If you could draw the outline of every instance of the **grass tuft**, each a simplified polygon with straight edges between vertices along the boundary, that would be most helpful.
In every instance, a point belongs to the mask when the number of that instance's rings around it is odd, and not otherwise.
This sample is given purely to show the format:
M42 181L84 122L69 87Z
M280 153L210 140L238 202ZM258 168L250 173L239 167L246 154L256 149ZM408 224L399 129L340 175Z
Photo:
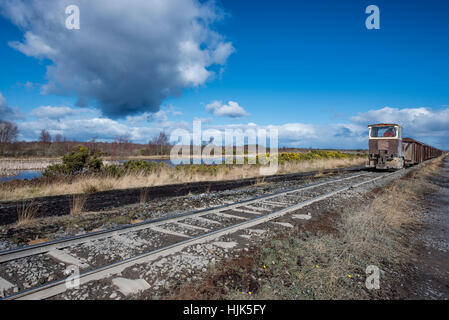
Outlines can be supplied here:
M254 182L253 186L262 186L267 184L267 182L265 182L265 176L261 176L263 177L257 177L255 183Z
M88 196L87 194L74 194L70 203L70 215L76 215L81 214L84 210L84 206Z
M17 226L24 226L29 224L33 222L35 218L37 211L38 207L36 205L35 206L33 201L27 202L23 201L20 206L18 204L17 211L18 217Z
M140 197L139 201L141 205L145 204L148 200L149 190L148 188L145 188L140 191Z

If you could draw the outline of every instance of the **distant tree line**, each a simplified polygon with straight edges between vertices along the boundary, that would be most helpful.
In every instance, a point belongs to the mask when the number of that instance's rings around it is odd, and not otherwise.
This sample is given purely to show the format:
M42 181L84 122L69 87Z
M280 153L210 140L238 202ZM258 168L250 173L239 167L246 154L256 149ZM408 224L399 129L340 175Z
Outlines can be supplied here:
M117 158L131 156L144 156L169 155L172 147L169 141L168 135L163 131L157 136L149 140L148 144L138 144L132 142L130 134L126 134L115 137L112 142L98 142L96 137L88 141L84 141L70 140L61 134L57 134L52 137L46 129L42 129L36 141L26 142L17 140L19 133L19 129L15 123L3 120L0 120L0 156L7 157L59 156L63 156L77 146L84 146L93 152L106 156L116 157ZM311 148L292 148L282 147L277 151L281 152L307 152L311 150L320 150ZM249 145L244 145L244 154L248 153ZM207 144L205 141L200 148L203 149ZM236 148L234 145L232 153L236 154ZM193 146L190 146L191 155L193 153ZM225 148L222 148L222 154L225 154ZM266 152L270 153L270 148L266 148ZM359 152L365 152L365 150L353 150ZM207 143L213 143L212 140Z
M61 134L57 134L53 136L45 129L41 130L37 140L29 142L17 140L19 135L19 130L16 124L10 121L0 120L0 156L7 157L22 157L45 156L62 156L69 152L75 147L80 146L84 146L93 152L97 152L105 156L118 157L134 156L169 155L172 146L169 142L168 135L164 132L153 138L146 144L133 143L129 134L126 134L115 137L112 142L98 142L96 137L88 141L84 141L70 140Z

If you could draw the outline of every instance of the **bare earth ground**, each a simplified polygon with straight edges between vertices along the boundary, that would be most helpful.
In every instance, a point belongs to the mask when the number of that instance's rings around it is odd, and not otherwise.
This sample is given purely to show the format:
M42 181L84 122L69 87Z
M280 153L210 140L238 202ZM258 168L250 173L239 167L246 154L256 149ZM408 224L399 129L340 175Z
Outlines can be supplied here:
M423 227L417 234L415 241L413 243L415 255L413 257L409 266L403 271L408 279L404 286L409 288L405 293L404 298L409 299L449 299L449 156L443 162L439 175L429 178L430 182L440 187L438 191L428 196L423 202L426 209L423 213Z

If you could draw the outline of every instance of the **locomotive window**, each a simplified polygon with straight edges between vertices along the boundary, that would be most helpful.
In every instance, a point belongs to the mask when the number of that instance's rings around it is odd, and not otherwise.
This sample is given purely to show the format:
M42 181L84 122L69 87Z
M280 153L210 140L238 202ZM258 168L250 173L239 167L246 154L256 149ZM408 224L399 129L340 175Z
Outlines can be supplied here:
M386 126L384 127L372 127L371 130L371 137L375 138L378 137L396 137L396 128L392 126Z

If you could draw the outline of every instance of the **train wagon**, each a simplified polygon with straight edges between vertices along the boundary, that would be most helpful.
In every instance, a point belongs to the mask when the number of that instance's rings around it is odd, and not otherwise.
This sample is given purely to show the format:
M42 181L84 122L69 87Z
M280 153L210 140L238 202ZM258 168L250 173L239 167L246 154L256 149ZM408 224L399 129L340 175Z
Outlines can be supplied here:
M410 138L402 138L402 126L398 124L374 124L368 126L369 130L369 158L366 165L367 168L384 169L398 169L420 163L429 159L442 155L442 151L418 141Z

